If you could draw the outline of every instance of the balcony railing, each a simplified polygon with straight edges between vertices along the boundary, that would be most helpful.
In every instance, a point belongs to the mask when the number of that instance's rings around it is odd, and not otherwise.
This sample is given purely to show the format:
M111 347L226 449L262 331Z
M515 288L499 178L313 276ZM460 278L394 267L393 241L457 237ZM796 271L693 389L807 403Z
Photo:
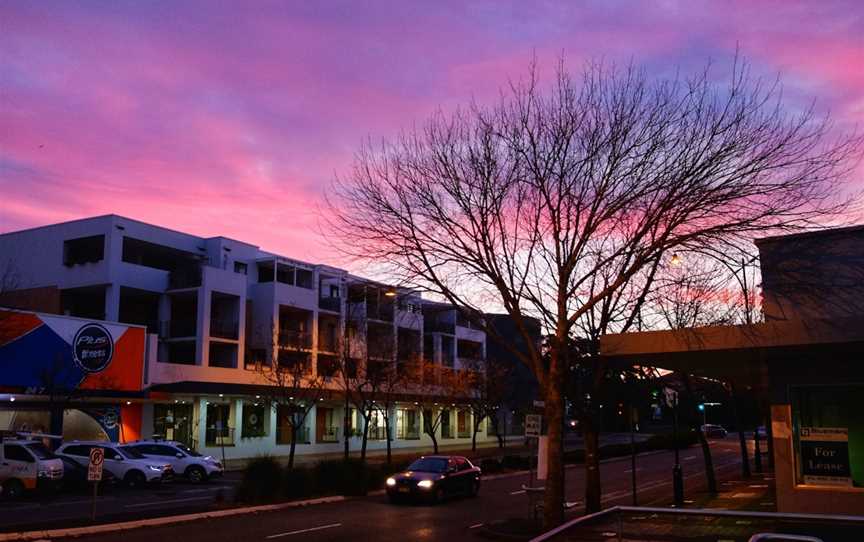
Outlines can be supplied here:
M161 322L161 326L160 335L164 338L170 338L193 337L197 336L197 321L194 319L174 319Z
M329 426L323 428L322 432L318 436L318 442L338 442L339 427L334 426Z
M336 338L331 335L323 334L319 332L318 339L318 350L320 351L333 353L338 352L338 342Z
M238 321L231 319L211 319L210 324L210 336L227 339L237 340L239 336L239 330Z
M312 343L312 339L311 334L307 332L283 329L279 331L278 338L278 343L281 348L296 349L311 349Z
M427 332L437 332L442 333L455 334L455 328L454 323L440 322L433 320L424 320L424 330Z
M182 267L174 270L169 273L169 289L177 289L196 288L201 286L202 282L202 270L201 266L191 266L189 267Z
M320 297L319 300L319 308L329 311L336 312L341 312L341 298L331 297Z

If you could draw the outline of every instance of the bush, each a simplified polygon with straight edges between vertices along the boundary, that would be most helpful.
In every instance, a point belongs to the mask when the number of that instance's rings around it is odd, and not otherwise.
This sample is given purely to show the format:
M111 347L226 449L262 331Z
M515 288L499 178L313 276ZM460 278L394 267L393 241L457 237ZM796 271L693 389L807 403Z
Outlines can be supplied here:
M332 493L345 495L360 496L365 495L371 487L382 484L384 475L380 468L368 466L356 459L346 460L332 460L319 462L314 469L314 474L318 490L324 493Z
M260 456L251 460L244 471L242 479L238 487L236 497L238 501L249 502L265 502L272 501L280 496L282 485L282 470L279 464L272 456Z
M296 468L290 469L286 468L282 480L282 495L289 499L299 499L311 497L319 492L316 481L310 469L306 468Z
M494 458L484 458L480 463L480 467L483 474L500 472L503 468L502 464L498 459Z

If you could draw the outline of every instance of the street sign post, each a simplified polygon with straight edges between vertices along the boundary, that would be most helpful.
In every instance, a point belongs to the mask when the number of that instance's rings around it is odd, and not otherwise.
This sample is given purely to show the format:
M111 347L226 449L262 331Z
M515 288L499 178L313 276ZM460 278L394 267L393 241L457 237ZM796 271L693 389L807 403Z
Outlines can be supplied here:
M531 414L525 416L525 438L539 438L541 434L542 418L540 415L535 415Z
M96 514L96 503L98 484L102 477L104 458L104 448L91 448L89 456L88 473L87 480L93 483L93 493L91 511L91 520L95 522Z

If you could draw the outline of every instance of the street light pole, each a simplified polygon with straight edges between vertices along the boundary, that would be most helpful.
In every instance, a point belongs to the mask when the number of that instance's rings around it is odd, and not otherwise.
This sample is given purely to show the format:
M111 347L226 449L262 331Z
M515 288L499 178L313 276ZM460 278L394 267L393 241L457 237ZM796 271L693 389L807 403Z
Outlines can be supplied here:
M678 398L676 393L673 400L673 430L674 452L675 463L673 469L673 488L674 502L675 506L680 507L684 505L684 496L683 477L679 454L678 427Z

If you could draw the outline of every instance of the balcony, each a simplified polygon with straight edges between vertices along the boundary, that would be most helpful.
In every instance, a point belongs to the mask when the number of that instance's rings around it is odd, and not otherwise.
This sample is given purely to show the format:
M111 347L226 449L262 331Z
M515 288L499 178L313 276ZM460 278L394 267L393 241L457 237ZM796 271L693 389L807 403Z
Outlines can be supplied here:
M312 346L312 335L308 332L284 329L279 331L278 336L278 344L280 348L296 350L310 350Z
M336 312L341 312L341 298L335 297L320 297L318 303L319 308L327 311Z
M161 328L160 333L163 338L176 338L197 337L197 321L193 319L173 319L171 320L161 322Z
M210 324L210 333L211 337L234 340L239 339L239 329L238 322L235 320L211 319Z
M435 320L425 319L424 322L424 331L427 332L447 333L452 335L455 334L455 324L446 322L440 322Z
M170 271L168 279L168 289L172 290L194 288L200 287L202 283L202 269L199 264L198 266L191 266L183 267Z

